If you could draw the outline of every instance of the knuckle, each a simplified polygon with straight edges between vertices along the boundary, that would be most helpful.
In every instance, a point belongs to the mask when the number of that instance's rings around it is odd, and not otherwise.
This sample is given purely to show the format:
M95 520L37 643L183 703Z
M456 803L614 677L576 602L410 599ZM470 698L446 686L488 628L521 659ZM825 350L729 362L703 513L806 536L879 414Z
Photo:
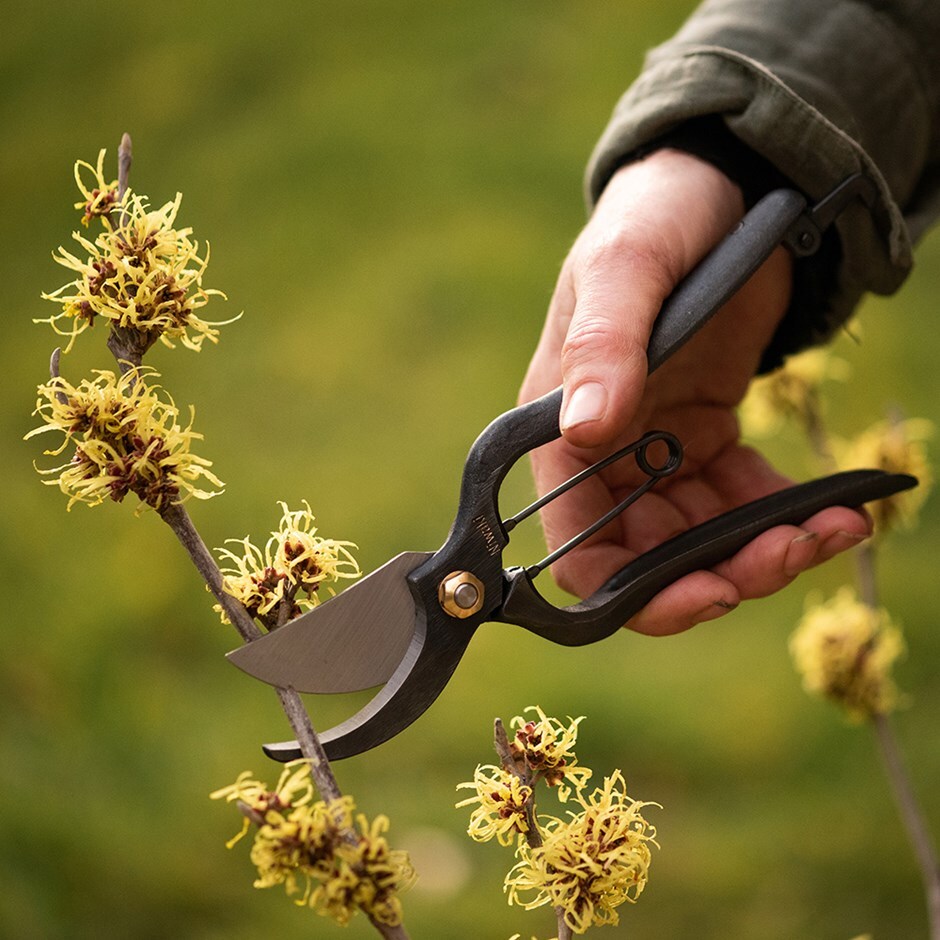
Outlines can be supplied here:
M582 258L582 275L587 281L615 277L619 280L641 280L650 284L665 296L671 289L677 278L677 261L674 248L659 227L646 223L641 220L636 221L596 235L588 245Z
M622 367L628 367L646 353L633 325L624 318L617 318L599 313L582 316L577 322L573 322L562 346L561 354L562 370L566 375L584 364L595 362L617 363Z
M594 355L598 350L624 344L623 334L612 320L599 314L583 316L571 325L562 347L562 359L568 361L577 361L588 355Z
M621 363L638 363L645 351L645 340L651 320L663 300L672 290L680 274L675 247L660 229L638 216L616 227L593 233L578 248L575 266L572 272L577 302L561 348L563 368L565 372L589 360L614 361Z

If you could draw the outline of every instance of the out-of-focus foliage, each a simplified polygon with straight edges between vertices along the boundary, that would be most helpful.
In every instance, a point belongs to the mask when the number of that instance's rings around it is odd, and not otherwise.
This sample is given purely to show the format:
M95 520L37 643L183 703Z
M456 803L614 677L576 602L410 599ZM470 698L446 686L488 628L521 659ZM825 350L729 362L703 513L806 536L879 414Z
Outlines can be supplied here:
M336 928L251 887L253 873L243 854L224 851L232 816L205 796L246 767L270 779L259 744L288 732L273 695L222 659L238 638L214 617L195 573L158 517L114 505L65 513L61 496L42 486L31 465L41 449L24 436L53 344L40 294L62 278L50 254L77 226L72 163L134 136L133 184L160 205L183 191L185 222L212 244L212 279L245 314L197 357L156 347L147 358L177 402L197 404L203 453L228 486L224 497L193 508L210 547L233 535L268 531L275 501L309 502L323 536L355 541L365 571L402 549L434 549L447 534L465 452L483 424L512 404L560 264L584 217L580 178L584 162L619 93L638 71L644 49L673 31L690 6L675 0L608 4L350 3L75 4L40 1L5 9L0 41L2 253L5 293L2 542L5 609L0 676L0 932L3 936L233 938L327 935ZM925 932L919 881L902 832L885 813L886 792L868 743L804 696L787 660L786 640L804 604L799 586L679 637L657 640L622 634L597 647L565 650L510 628L484 627L444 695L421 721L379 751L338 765L341 784L370 818L385 813L420 874L405 900L405 920L414 937L551 934L552 912L525 914L503 905L503 850L469 844L451 789L489 744L492 718L537 699L550 713L592 716L586 765L623 767L632 792L655 794L664 805L655 883L608 937L918 936ZM940 287L940 241L935 234L920 249L918 270L898 297L865 304L863 343L839 342L854 379L831 390L832 430L850 437L893 405L937 421L935 310ZM936 551L940 520L934 500L914 532L894 537L880 555L884 602L905 626L909 652L897 676L915 704L896 721L930 819L940 829ZM94 329L61 362L62 375L73 383L110 363ZM349 715L364 695L313 701L314 721L323 728ZM765 445L795 476L809 475L792 435ZM505 510L526 505L530 488L524 469L507 482ZM542 557L535 527L513 534L519 559ZM848 561L800 579L808 588L848 579ZM363 920L342 936L373 936ZM870 852L875 812L879 853Z

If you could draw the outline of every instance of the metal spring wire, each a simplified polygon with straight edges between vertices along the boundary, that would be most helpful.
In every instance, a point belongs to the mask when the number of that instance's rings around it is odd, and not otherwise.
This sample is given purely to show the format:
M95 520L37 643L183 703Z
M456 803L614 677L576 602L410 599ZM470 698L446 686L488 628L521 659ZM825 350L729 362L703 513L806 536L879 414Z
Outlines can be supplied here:
M501 523L508 534L517 525L572 488L626 456L634 454L638 468L649 477L619 503L586 529L566 542L539 562L526 568L526 573L531 579L608 524L648 491L660 480L675 473L681 465L683 457L683 449L679 440L673 434L663 431L651 431L639 439L576 474L513 516ZM659 442L665 443L668 451L665 461L659 466L652 463L648 454L649 446Z

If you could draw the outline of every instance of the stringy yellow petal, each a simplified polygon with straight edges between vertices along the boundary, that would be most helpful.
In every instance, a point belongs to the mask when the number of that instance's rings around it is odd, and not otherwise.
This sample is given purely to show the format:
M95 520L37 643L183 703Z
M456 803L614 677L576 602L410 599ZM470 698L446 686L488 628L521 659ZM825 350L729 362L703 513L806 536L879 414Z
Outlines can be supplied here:
M548 904L563 911L565 921L574 933L582 934L592 927L619 923L618 907L627 902L635 902L647 884L651 859L651 846L656 846L655 830L644 817L642 810L659 804L637 802L628 796L622 775L616 771L588 796L579 790L575 798L582 808L580 813L569 813L568 820L548 819L543 832L543 844L535 849L520 841L517 853L521 859L508 874L505 883L509 903L530 909Z
M468 832L471 838L479 842L485 842L495 837L501 845L510 845L530 830L526 808L532 798L532 788L522 783L518 776L493 765L481 765L476 768L473 781L458 784L457 789L470 789L474 791L474 795L455 804L457 808L478 804L471 815Z
M413 883L415 875L406 853L391 849L385 837L389 820L381 815L370 822L364 815L355 813L355 805L349 796L333 802L313 801L308 762L302 760L287 764L276 787L272 791L246 771L234 783L213 793L210 798L236 802L248 821L257 826L249 858L257 869L254 887L267 888L282 885L297 905L306 906L340 924L347 924L358 909L380 923L395 925L401 923L402 912L399 894ZM240 833L229 844L239 841Z
M569 716L567 726L555 718L546 716L539 706L530 706L524 711L536 713L535 721L518 715L511 720L511 727L516 729L516 733L510 744L511 753L517 760L521 760L533 775L533 779L543 779L551 786L559 786L558 797L564 802L571 793L571 788L562 784L568 780L577 789L585 786L592 773L589 768L578 766L574 748L577 742L577 729L584 716L574 719Z
M203 287L203 278L209 259L209 248L202 254L190 228L175 227L182 195L156 209L151 209L145 197L128 190L118 202L116 183L105 183L102 150L95 167L80 160L75 167L76 181L83 198L75 207L83 209L83 225L97 218L101 223L101 232L92 240L76 232L72 237L82 251L76 254L60 247L53 259L77 276L71 282L41 296L59 306L59 313L35 322L47 322L61 335L69 337L69 349L75 338L101 319L122 330L137 333L142 349L159 339L170 348L178 341L188 348L199 351L205 341L218 342L218 327L233 321L211 322L203 320L198 313L213 296L224 297L221 291Z
M224 565L225 589L242 603L250 613L270 629L321 603L322 588L330 595L334 594L333 585L342 580L359 577L360 569L350 551L355 544L319 537L308 502L304 501L302 509L292 510L281 501L282 516L277 530L272 532L263 550L248 538L228 540L226 544L234 547L215 550ZM225 622L225 614L219 604L215 608Z
M58 447L44 452L53 456L72 451L68 463L38 472L51 478L43 482L58 486L69 498L68 509L77 501L94 506L108 499L119 502L132 493L142 501L138 511L148 507L158 510L194 497L207 499L221 491L223 484L209 469L211 462L190 452L192 443L203 438L192 429L193 413L185 426L175 405L162 388L149 382L157 373L140 367L119 375L102 369L76 386L59 376L39 386L35 412L44 422L25 437L55 431L64 435ZM201 489L203 481L219 490Z

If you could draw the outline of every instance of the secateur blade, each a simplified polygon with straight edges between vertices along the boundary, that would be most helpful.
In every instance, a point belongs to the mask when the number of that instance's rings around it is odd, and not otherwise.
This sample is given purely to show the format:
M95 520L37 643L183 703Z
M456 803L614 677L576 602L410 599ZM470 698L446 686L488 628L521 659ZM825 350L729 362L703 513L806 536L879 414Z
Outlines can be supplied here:
M428 615L419 605L413 636L403 659L384 687L358 712L344 722L320 734L319 738L328 759L337 760L356 755L386 742L412 724L439 697L457 666L481 619L454 621L453 628L443 636L438 626L432 639L429 635ZM302 756L297 740L264 744L263 749L268 757L285 762Z
M406 552L400 554L332 599L266 635L227 654L229 660L248 674L275 686L292 688L299 692L332 693L359 691L385 683L392 676L404 657L415 630L415 605L406 576L430 557L430 552Z

